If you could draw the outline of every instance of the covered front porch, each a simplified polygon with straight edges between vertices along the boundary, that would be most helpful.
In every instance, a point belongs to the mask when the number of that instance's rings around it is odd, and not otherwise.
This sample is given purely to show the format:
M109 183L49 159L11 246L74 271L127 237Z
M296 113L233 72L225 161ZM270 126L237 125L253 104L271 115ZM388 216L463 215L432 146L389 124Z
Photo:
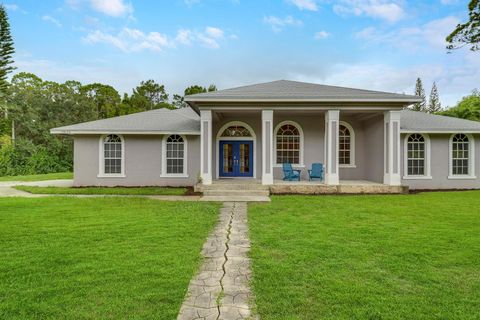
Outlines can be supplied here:
M202 185L221 184L231 179L270 186L272 193L296 193L302 189L306 191L298 193L393 193L402 191L400 180L400 111L387 107L355 107L344 105L337 108L289 106L246 106L238 107L217 105L206 108L200 108L201 122L201 170L200 174ZM293 169L301 171L300 181L285 182L281 180L283 176L282 166L284 162L292 163ZM309 182L308 171L314 163L321 163L324 168L324 180Z

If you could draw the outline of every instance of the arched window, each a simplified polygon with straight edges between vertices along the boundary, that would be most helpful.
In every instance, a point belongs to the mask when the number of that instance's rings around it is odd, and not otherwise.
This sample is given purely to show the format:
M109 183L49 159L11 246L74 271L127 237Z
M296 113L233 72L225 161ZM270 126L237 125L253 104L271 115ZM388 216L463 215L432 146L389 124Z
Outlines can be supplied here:
M250 137L252 136L249 130L243 126L239 125L232 125L225 129L222 134L221 137Z
M408 136L407 145L407 176L422 176L426 175L426 148L425 139L423 135L419 134L412 134Z
M122 136L111 134L104 137L102 145L103 165L101 173L107 176L123 175L124 171L124 146Z
M344 122L340 122L339 129L339 166L355 166L355 137L353 129L349 124Z
M302 132L299 126L292 122L285 122L280 124L277 128L276 133L276 164L288 163L296 165L302 165L303 158L302 153L303 152L302 147Z
M184 138L180 135L169 135L164 142L164 153L165 151L163 170L163 175L186 175L186 142Z
M450 145L451 153L450 172L451 176L474 176L473 159L474 154L473 149L473 139L468 136L464 134L455 134L451 139L451 147Z

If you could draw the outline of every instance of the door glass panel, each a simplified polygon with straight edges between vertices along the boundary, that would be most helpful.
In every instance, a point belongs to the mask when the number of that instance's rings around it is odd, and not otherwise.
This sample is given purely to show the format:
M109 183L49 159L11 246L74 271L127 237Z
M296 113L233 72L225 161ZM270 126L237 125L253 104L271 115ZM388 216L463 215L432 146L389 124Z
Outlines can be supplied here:
M233 148L232 144L229 144L225 143L227 144L223 144L223 173L233 173Z
M249 173L250 171L250 145L248 144L240 144L240 148L239 153L240 153L239 170L240 173Z

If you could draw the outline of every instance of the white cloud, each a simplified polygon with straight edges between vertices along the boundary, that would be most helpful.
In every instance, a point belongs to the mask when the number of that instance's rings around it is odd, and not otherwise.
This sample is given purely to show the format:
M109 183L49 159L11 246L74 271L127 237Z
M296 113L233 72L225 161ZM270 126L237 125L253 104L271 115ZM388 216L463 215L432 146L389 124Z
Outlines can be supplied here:
M45 21L49 22L55 25L60 28L61 26L62 28L62 24L56 19L48 15L44 15L43 17L42 15L42 20Z
M381 19L390 22L395 22L400 20L405 17L405 12L400 3L396 1L382 0L340 0L339 3L333 6L333 11L340 15L345 15L366 16Z
M316 32L314 36L315 39L320 40L325 39L330 37L332 35L328 32L326 31L321 30L323 31Z
M113 17L121 17L133 13L133 6L129 3L125 3L124 0L91 0L90 2L93 9L97 11Z
M124 28L116 34L113 34L97 30L86 35L83 39L84 42L90 44L102 43L111 45L120 50L127 53L136 52L147 50L154 52L160 52L168 48L172 48L178 45L190 45L194 43L198 43L204 47L216 49L220 47L219 41L224 40L224 31L215 27L208 27L202 32L195 31L188 29L179 29L175 38L171 39L165 35L158 32L152 32L146 33L138 29Z
M208 35L213 38L219 39L224 37L224 31L218 28L214 27L206 27L205 32Z
M16 11L19 10L19 6L16 4L4 4L4 7L8 10L12 11Z
M436 50L446 48L445 36L460 22L457 18L452 16L449 16L444 18L433 20L421 26L415 27L405 27L392 30L387 32L384 30L380 30L373 27L368 27L356 33L355 36L360 39L375 43L381 43L388 44L394 47L410 51L423 51L432 49Z
M297 7L301 10L316 11L319 9L315 0L286 0Z
M299 26L303 24L303 22L294 18L291 16L286 16L285 18L281 18L274 16L265 16L263 20L266 24L270 25L272 29L274 32L278 32L282 31L284 27L289 26Z
M93 44L98 43L102 43L109 44L125 52L136 52L146 50L157 52L159 52L172 45L166 36L156 32L145 33L137 29L124 28L118 34L114 35L97 30L88 34L88 35L82 39L87 43Z

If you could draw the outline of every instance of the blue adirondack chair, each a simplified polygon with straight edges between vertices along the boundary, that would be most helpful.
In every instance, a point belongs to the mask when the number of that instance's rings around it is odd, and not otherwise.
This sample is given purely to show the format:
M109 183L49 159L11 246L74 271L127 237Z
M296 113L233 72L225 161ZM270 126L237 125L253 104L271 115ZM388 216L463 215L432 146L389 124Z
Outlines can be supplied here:
M312 169L310 170L308 170L309 178L310 181L314 179L319 179L322 181L324 178L324 169L323 164L319 163L313 163L312 165Z
M295 170L293 169L291 164L289 163L283 163L283 170L284 176L283 180L286 180L291 181L296 180L300 181L300 176L301 170Z

